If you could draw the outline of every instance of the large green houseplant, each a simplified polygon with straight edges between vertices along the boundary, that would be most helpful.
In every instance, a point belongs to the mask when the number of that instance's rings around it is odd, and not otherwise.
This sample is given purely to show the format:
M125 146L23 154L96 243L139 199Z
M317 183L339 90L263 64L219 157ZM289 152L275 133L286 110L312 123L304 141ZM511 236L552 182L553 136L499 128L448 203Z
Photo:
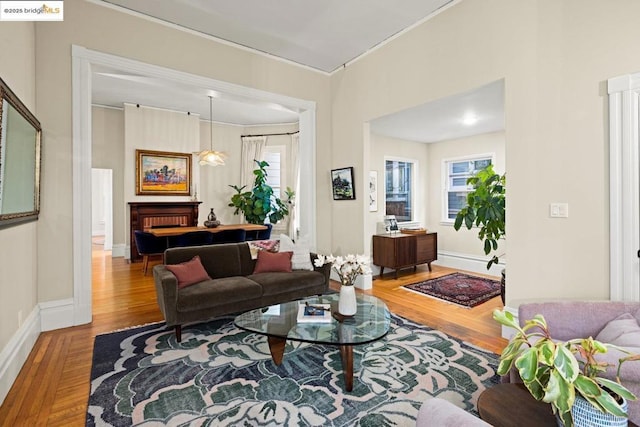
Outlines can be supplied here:
M275 224L289 214L288 205L293 202L294 192L288 187L286 192L287 200L283 201L279 198L275 197L272 187L267 184L267 172L265 168L270 165L265 161L254 160L258 167L253 171L254 177L254 184L251 191L244 191L246 185L241 187L234 185L228 185L236 191L228 205L235 208L234 213L236 215L242 213L248 222L254 224L264 224L268 217L270 224Z
M473 190L467 194L467 205L457 213L454 224L454 230L459 230L463 224L468 230L475 226L479 227L478 236L483 242L484 251L486 255L498 249L498 241L505 236L505 192L506 176L495 173L491 164L479 171L467 180L467 184L472 186ZM488 262L486 269L490 269L492 265L499 262L499 256L494 254Z
M494 319L503 325L515 329L516 333L502 352L497 374L506 376L514 365L526 387L534 398L551 404L553 411L567 427L573 426L572 408L578 394L600 411L621 417L628 417L614 396L621 397L628 400L636 400L635 396L620 383L620 369L624 361L640 360L640 355L629 355L618 360L617 381L613 381L600 376L608 366L605 362L597 362L595 355L607 352L608 348L615 348L627 354L624 349L597 341L591 337L574 339L564 342L552 341L546 322L542 315L536 315L521 327L512 314L506 311L495 310L493 314Z

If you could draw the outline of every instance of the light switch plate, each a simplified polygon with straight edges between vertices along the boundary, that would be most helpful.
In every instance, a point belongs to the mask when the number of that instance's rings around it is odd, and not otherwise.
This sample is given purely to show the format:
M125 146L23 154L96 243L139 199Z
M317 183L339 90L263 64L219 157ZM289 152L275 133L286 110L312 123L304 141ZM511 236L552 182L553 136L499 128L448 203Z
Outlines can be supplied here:
M568 203L551 203L550 206L550 211L549 216L552 218L567 218L568 216Z

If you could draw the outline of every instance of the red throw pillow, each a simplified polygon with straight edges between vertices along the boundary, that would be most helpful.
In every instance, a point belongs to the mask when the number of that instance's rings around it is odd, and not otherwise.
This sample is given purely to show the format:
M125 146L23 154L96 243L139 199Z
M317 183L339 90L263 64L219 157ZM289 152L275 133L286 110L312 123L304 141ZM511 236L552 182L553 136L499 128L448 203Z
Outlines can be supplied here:
M203 266L201 262L200 257L196 255L189 261L178 264L170 265L166 265L166 268L174 274L178 281L178 288L181 289L206 280L210 280L210 278Z
M259 251L253 273L276 272L291 272L291 259L294 252L282 252L274 253L266 251Z

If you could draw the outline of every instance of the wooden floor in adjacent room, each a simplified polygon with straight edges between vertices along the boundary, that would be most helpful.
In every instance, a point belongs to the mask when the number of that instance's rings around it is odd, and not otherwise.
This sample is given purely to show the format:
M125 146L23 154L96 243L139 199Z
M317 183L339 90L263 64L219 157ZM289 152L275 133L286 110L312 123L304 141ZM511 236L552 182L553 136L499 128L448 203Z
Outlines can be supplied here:
M102 251L99 246L94 245L93 258L93 320L91 324L42 333L38 339L28 359L0 409L0 426L84 426L90 385L89 381L92 357L93 340L96 335L119 329L164 320L157 306L152 275L143 276L140 264L130 264L121 258L112 259L109 252ZM500 337L500 327L492 318L493 309L503 307L499 297L471 309L463 308L402 289L403 285L449 273L453 270L435 266L430 273L425 266L419 267L415 274L409 269L401 272L398 279L394 279L392 274L386 275L384 279L375 279L373 289L367 292L384 300L391 311L414 321L434 328L488 350L499 353L507 342Z

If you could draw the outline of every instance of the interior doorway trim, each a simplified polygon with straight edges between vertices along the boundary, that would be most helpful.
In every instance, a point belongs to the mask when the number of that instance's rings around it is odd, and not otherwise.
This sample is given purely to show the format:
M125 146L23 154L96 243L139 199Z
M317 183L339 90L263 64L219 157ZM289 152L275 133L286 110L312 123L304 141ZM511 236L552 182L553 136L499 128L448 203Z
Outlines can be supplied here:
M277 104L299 111L300 164L306 165L300 172L301 188L305 188L305 192L297 197L297 201L300 205L300 225L310 240L312 247L316 245L316 184L315 162L316 106L315 102L286 96L170 69L88 49L81 46L72 45L72 137L73 157L72 161L73 217L73 324L77 325L91 322L92 317L91 256L91 80L91 65L100 65L164 79L172 80L216 91L234 96L239 96Z
M618 301L640 301L640 172L639 161L640 135L639 128L640 73L616 77L608 80L610 133L609 149L610 155L610 299Z

